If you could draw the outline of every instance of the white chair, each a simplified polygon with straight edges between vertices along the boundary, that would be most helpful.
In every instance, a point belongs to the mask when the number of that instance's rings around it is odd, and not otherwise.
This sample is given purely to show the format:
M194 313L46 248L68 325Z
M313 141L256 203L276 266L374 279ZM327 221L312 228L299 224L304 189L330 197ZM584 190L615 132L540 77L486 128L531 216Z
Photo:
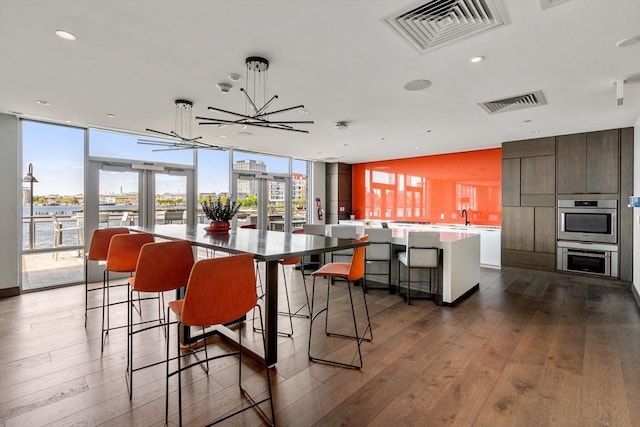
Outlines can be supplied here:
M110 212L99 212L99 228L108 228L109 226L110 216Z
M369 238L369 244L366 249L365 260L365 290L372 289L387 289L391 292L391 264L392 230L387 228L365 228L364 232ZM385 277L386 286L373 286L366 280L368 276ZM374 272L370 271L373 264L377 264L381 265L382 273L379 269Z
M56 214L51 215L54 228L54 232L53 245L55 249L63 244L63 232L77 232L77 241L78 245L82 244L82 235L83 227L64 227L58 218ZM54 252L54 257L57 261L58 257L58 252Z
M164 212L164 224L168 224L176 222L181 224L184 222L183 218L184 214L184 210L168 210Z
M337 238L355 240L357 237L357 231L356 226L352 225L344 225L339 224L330 226L330 237L335 237ZM353 256L354 250L352 249L343 250L335 251L331 253L332 259L331 257L332 262L350 262L350 258Z
M303 224L303 233L305 234L321 236L326 236L326 225L322 224ZM322 256L322 259L320 255L315 255L303 257L301 268L304 268L308 265L313 265L317 267L324 264L324 253Z
M407 289L406 296L407 304L409 304L412 297L411 292L411 284L421 282L411 280L411 270L416 269L429 269L429 288L428 295L424 296L412 296L416 299L434 299L437 303L438 289L437 271L440 256L439 233L435 232L409 232L407 236L406 250L398 254L398 287L400 292L402 282L402 270L401 265L407 266ZM435 275L435 280L431 277Z
M326 235L326 226L323 224L303 224L303 228L304 234L306 234L324 236Z

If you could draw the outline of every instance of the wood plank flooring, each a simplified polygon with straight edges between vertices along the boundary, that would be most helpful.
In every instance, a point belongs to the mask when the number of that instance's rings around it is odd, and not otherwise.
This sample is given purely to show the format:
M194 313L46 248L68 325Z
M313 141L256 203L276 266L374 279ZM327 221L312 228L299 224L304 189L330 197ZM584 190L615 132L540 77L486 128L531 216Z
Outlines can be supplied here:
M500 271L483 269L479 291L454 307L437 307L431 301L415 300L409 307L399 297L380 290L370 290L367 296L373 326L374 342L363 344L364 370L354 371L307 361L308 319L294 319L294 337L278 339L279 363L270 371L278 426L640 426L640 314L627 285L582 276L553 274L521 270ZM91 310L86 330L84 326L84 286L75 286L25 294L0 300L0 426L50 425L55 426L159 426L164 424L164 364L135 373L133 400L128 400L126 377L126 330L111 331L103 354L100 350L100 310ZM223 358L212 365L209 376L196 367L184 375L183 390L185 425L204 425L240 402L237 386L237 361ZM135 365L164 359L165 339L160 329L140 334L135 343ZM354 356L353 343L338 339L326 339L321 326L313 334L313 351L348 361ZM332 286L332 328L342 329L351 321L344 310L348 299L343 282ZM252 393L261 394L265 388L258 364L249 358L244 365L245 383ZM304 298L299 272L287 271L293 307L298 307ZM177 380L170 381L170 425L177 425ZM253 410L222 425L263 425ZM111 319L113 325L126 323L125 304L113 309ZM252 331L250 322L241 330L246 339L259 343L260 335ZM143 316L155 314L155 304L143 303ZM318 282L318 299L326 296L326 282ZM212 343L210 350L229 349L225 343ZM358 318L362 325L363 305L358 302ZM283 317L280 328L287 328ZM360 288L355 295L361 300Z

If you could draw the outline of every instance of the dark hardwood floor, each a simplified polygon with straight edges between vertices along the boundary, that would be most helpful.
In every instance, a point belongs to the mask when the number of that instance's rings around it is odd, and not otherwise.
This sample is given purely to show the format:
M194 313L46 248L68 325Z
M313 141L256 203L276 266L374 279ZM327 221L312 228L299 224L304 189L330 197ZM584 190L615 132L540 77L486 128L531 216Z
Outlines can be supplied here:
M455 307L437 307L430 301L416 300L408 307L398 296L374 289L367 294L373 327L374 342L363 343L364 369L357 372L307 361L308 319L294 319L294 338L279 337L279 363L271 371L277 422L283 426L530 426L640 426L640 314L627 285L585 277L522 271L482 270L480 289ZM100 425L119 426L159 426L164 424L164 365L144 370L135 374L133 400L128 399L125 377L126 357L126 330L112 330L103 355L100 351L100 312L92 310L85 330L83 285L31 293L0 300L0 424L7 426L47 425L58 426ZM237 362L231 359L215 362L208 377L197 367L184 374L185 425L203 425L240 402L237 385ZM160 329L141 334L135 343L136 364L163 359L165 339ZM340 339L326 339L321 327L313 333L314 351L349 361L354 354L353 344ZM348 326L350 318L339 308L347 302L344 282L331 288L336 297L334 327L338 329ZM265 391L257 362L247 359L244 371L247 387L257 395ZM227 425L263 425L253 410L222 424ZM304 297L298 274L292 274L290 292L296 308ZM176 378L170 382L170 425L177 425ZM113 310L112 323L124 324L127 318L124 304ZM250 324L242 330L248 340L259 341ZM143 304L143 314L153 314L154 305ZM364 315L359 304L359 321ZM224 343L209 348L226 347Z

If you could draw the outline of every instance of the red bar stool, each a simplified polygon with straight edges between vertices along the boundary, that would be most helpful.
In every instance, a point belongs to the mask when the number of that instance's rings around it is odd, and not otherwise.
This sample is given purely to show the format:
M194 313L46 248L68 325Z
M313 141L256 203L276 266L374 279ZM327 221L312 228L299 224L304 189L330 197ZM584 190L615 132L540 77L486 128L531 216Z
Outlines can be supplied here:
M128 234L117 234L112 237L109 246L104 274L105 282L109 284L109 276L111 272L118 273L126 273L133 274L135 271L139 254L143 245L154 241L153 235L149 233L132 233ZM128 325L111 328L109 321L110 307L116 305L129 302L127 300L110 303L110 285L103 287L102 325L101 342L101 351L104 351L104 346L109 330L123 328Z
M175 241L148 243L142 246L135 271L135 276L127 280L130 287L128 295L128 308L127 374L129 393L129 398L132 399L133 383L133 372L164 363L164 360L133 368L133 344L134 335L154 328L163 327L165 335L167 335L167 325L164 313L164 292L179 289L187 284L194 262L193 250L190 242L179 240ZM138 301L158 299L158 318L139 322L133 323L133 292L144 293L157 293L158 297L148 297L138 298Z
M326 264L316 271L311 274L313 278L313 282L311 302L311 318L309 332L308 354L309 360L354 369L361 369L363 365L362 359L361 346L362 341L372 341L372 331L367 304L366 297L365 286L360 286L362 292L367 321L366 325L361 336L359 335L353 298L351 288L351 284L360 281L364 278L365 270L365 246L360 246L355 248L351 262L334 262ZM314 322L319 315L326 311L325 322L325 335L330 336L355 340L357 347L357 354L359 358L359 364L348 363L312 356L311 351L313 335L313 326ZM333 278L338 278L346 280L350 300L354 331L354 335L348 335L328 331L330 298L330 290L333 286ZM315 289L315 279L320 276L329 278L327 289L326 307L314 313ZM365 242L369 239L366 235L357 240ZM365 337L369 331L369 338Z
M169 302L168 316L173 312L178 319L178 331L182 326L201 327L221 325L236 321L255 307L258 307L262 326L262 313L258 304L253 257L249 253L220 258L201 260L194 264L188 283L184 299ZM254 407L269 425L275 425L275 419L270 379L266 359L264 365L269 396L259 400L253 399L242 386L242 330L238 327L239 350L210 357L182 366L182 356L179 342L177 339L177 371L169 372L170 353L169 334L167 340L165 422L168 426L168 409L169 377L178 374L178 393L179 425L182 426L182 371L205 362L228 356L239 355L239 390L252 403L220 417L209 425L220 422ZM269 418L259 405L269 401L271 417ZM263 346L266 354L266 342L262 335Z
M85 329L87 325L87 316L88 310L102 308L104 301L99 305L89 307L88 302L89 292L101 290L105 287L105 276L103 272L103 283L101 288L97 288L89 289L88 282L88 262L91 261L102 263L106 262L109 245L112 237L117 234L129 234L129 228L119 227L117 228L113 228L97 229L93 232L88 253L86 254L85 267Z

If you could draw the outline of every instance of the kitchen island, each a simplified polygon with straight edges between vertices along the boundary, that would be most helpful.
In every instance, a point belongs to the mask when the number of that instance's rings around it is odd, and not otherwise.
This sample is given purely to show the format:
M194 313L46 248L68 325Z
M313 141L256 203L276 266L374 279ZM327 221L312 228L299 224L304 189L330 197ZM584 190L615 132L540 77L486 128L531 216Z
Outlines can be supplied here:
M441 248L440 266L438 270L440 293L438 299L440 303L453 304L460 298L478 288L480 277L480 235L475 233L461 232L439 232L440 250ZM402 228L392 228L393 244L399 251L403 251L406 244L406 236L409 231L427 232L432 231L419 228L402 227ZM398 265L397 259L393 259L392 265ZM425 270L425 286L428 281ZM400 271L395 271L395 277L397 278ZM420 289L420 286L412 286L412 288ZM396 279L393 283L398 283ZM394 250L394 254L398 252Z

